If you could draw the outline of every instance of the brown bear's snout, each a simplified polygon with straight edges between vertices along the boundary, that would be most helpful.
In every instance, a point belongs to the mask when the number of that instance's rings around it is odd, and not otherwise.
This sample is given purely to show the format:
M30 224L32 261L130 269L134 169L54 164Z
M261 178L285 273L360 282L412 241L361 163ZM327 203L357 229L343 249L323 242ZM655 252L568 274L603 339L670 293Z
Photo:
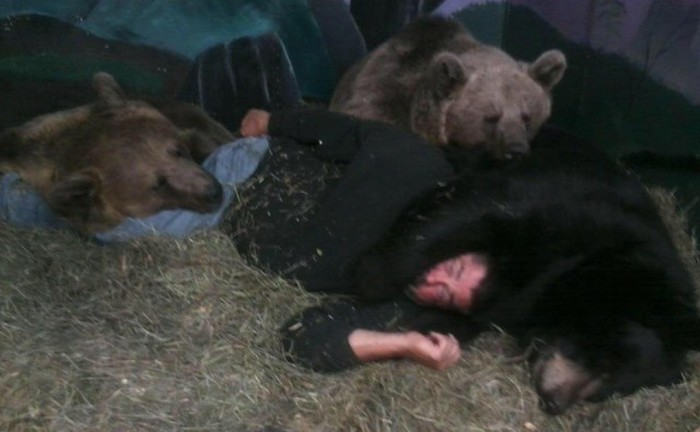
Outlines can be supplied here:
M223 188L221 184L214 178L213 181L205 193L204 197L205 201L214 205L217 207L220 205L223 199Z
M189 170L180 169L171 175L166 176L166 182L167 186L159 190L158 194L165 199L163 206L168 209L181 208L201 213L207 213L215 210L221 205L224 195L222 184L213 176L193 163Z
M201 184L197 187L198 193L192 194L193 198L196 198L187 207L195 211L204 213L216 210L223 200L224 195L221 183L213 176L207 173L203 173L206 177L206 183Z

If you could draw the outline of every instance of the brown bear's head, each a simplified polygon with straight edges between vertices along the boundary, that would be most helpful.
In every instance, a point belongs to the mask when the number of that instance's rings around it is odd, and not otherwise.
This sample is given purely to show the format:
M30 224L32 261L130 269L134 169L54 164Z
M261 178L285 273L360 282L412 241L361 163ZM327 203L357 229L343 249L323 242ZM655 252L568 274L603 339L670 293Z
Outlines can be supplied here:
M202 139L196 132L180 130L157 110L143 102L127 99L118 85L109 74L99 73L92 79L100 99L90 107L89 114L62 129L47 146L53 174L48 184L36 185L54 210L83 232L92 233L112 227L127 217L145 217L166 209L182 208L200 212L213 211L220 205L223 195L220 183L196 163L191 155L201 143Z
M540 127L550 116L551 103L550 92L561 79L566 68L566 59L560 51L552 50L544 53L534 62L530 64L497 62L493 65L467 66L461 58L453 53L443 52L434 57L425 76L418 85L411 109L412 129L431 141L440 145L453 144L464 147L481 147L496 158L508 158L525 154L529 151L529 142Z

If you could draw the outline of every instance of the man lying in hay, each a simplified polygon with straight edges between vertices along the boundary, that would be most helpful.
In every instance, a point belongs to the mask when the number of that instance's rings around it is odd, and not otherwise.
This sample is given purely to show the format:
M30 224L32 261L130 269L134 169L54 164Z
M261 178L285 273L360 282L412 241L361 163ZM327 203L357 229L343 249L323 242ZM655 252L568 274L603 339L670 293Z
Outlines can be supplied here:
M318 110L301 110L271 114L253 109L241 124L243 136L266 135L286 137L263 165L263 172L241 193L241 205L231 213L233 237L243 253L254 256L266 268L301 281L306 290L356 295L361 301L340 301L304 310L282 328L289 359L316 370L337 371L362 363L392 359L408 359L435 369L447 369L460 358L460 344L495 326L516 337L527 354L533 383L544 412L558 415L579 401L599 401L616 394L629 394L643 387L673 384L681 379L687 352L700 349L700 323L695 286L643 184L608 159L601 151L559 128L547 127L534 140L532 154L517 161L496 162L462 149L446 153L410 134L379 123L362 121ZM319 191L318 172L310 172L317 184L293 176L301 176L304 156L342 166L342 177L331 176L332 185L310 199L307 192ZM279 195L283 190L292 190L287 198Z

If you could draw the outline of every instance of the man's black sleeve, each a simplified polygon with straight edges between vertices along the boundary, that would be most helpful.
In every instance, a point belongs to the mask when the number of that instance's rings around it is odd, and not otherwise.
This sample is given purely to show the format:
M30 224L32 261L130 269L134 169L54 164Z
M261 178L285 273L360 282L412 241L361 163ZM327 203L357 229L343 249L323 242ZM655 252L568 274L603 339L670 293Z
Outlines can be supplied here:
M351 333L358 329L387 332L405 332L411 330L426 333L433 331L445 334L452 334L462 343L468 342L484 329L465 315L458 313L420 306L411 301L404 295L395 300L370 304L336 300L317 307L308 308L285 323L281 329L283 346L288 360L307 368L321 372L335 372L352 368L362 363L352 350L348 340Z
M318 110L297 110L271 114L268 131L272 135L280 135L306 142L321 142L313 149L318 158L347 162L343 176L318 205L313 219L299 235L294 254L314 264L297 268L292 276L301 281L307 290L354 294L352 267L359 257L386 234L399 215L415 198L449 180L454 172L439 147L427 142L415 134L392 125L357 119L342 114Z
M399 331L396 327L398 322L413 314L419 307L408 300L403 298L399 300L373 304L365 304L342 300L331 301L323 305L306 309L286 322L281 329L283 346L288 360L307 368L321 372L334 372L348 369L361 364L349 345L348 336L356 329L379 331Z
M270 136L289 138L301 143L308 144L314 147L316 156L326 161L347 163L351 161L362 144L362 136L365 129L377 128L374 124L344 114L328 111L324 109L302 108L302 109L274 112L271 115L268 126L268 132Z

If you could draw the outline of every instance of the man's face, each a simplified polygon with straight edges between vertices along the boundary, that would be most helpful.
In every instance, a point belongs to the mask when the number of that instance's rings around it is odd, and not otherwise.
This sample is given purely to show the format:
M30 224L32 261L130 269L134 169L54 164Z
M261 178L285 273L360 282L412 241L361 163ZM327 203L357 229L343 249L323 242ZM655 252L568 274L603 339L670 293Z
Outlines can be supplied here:
M477 254L470 253L461 255L439 263L424 274L417 285L409 289L408 295L419 303L440 308L468 312L472 304L474 294L488 274L488 265L484 256Z

